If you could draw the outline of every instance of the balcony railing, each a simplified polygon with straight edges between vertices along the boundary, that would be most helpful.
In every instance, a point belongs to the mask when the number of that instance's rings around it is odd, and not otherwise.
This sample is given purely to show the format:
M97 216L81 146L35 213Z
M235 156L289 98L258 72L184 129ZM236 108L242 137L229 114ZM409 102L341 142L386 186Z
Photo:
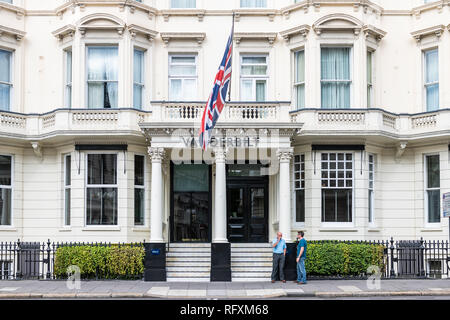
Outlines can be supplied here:
M417 114L394 114L381 109L338 109L334 110L324 109L302 109L290 112L291 122L297 122L305 124L301 130L308 131L320 131L325 130L339 132L374 131L381 132L394 133L398 135L409 135L439 132L450 129L450 109L444 109L436 111Z

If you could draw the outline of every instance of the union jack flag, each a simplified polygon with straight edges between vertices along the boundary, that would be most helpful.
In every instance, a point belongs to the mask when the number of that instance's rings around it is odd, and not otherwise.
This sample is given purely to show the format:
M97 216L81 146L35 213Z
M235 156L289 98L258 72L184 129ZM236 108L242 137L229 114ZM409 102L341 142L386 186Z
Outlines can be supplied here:
M231 80L232 68L232 58L233 40L234 26L233 28L226 47L225 53L215 78L212 92L208 100L204 110L201 124L199 141L203 150L206 150L210 141L212 131L224 107L226 97Z

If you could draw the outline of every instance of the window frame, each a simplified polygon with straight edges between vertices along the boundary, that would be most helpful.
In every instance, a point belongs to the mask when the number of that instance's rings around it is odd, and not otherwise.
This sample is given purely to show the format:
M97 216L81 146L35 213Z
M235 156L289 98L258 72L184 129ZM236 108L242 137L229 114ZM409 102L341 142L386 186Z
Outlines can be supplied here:
M320 157L320 175L319 179L320 183L321 211L321 227L328 228L347 228L355 226L355 151L349 150L348 151L342 150L327 150L325 151L318 152ZM344 187L337 187L339 186L332 187L322 187L322 154L329 154L327 155L334 154L344 153L344 158L346 154L352 154L352 188ZM323 207L323 190L338 190L351 190L352 194L351 205L352 210L351 215L352 222L329 222L323 221L324 208ZM329 155L327 162L330 163ZM344 181L347 180L344 175ZM330 169L328 165L328 173ZM335 179L338 181L338 178ZM330 178L327 179L330 180Z
M64 54L64 106L69 109L72 108L72 103L73 81L73 54L72 47L69 47L63 50ZM70 51L71 61L70 66L71 74L71 78L69 83L68 79L68 55ZM70 96L68 93L70 87Z
M366 78L367 84L367 108L372 108L375 106L373 105L374 99L373 91L374 83L373 79L374 63L374 59L375 51L373 50L368 49L367 52L366 58L366 62L367 66L366 70L367 74L369 70L369 64L368 66L369 60L369 56L370 58L370 63L371 61L370 70L370 80L368 75L368 73Z
M119 174L120 170L119 165L120 161L119 160L119 151L109 151L105 150L103 151L92 151L84 152L85 156L85 180L84 189L85 197L84 195L85 200L84 219L84 227L89 228L102 228L107 229L113 227L120 227L119 220L119 184ZM87 213L88 205L88 191L87 193L88 188L117 188L117 224L87 224L88 216L88 211ZM108 184L92 185L88 184L88 174L89 170L88 163L88 159L89 155L98 155L98 154L102 155L103 154L116 154L116 184L112 185Z
M439 65L440 67L439 60L439 47L432 47L424 49L423 49L421 53L423 64L422 62L423 67L422 74L422 81L423 103L425 111L426 112L434 112L439 110L440 108L441 101L440 100L440 83L439 79L440 75ZM430 82L428 83L426 82L426 78L428 66L426 60L426 55L428 52L432 52L434 51L438 52L437 53L438 73L438 80L434 82ZM438 105L436 109L434 110L429 110L427 99L428 98L427 89L430 85L431 86L438 84Z
M147 226L146 211L147 207L146 203L147 199L147 183L146 179L147 167L147 159L145 155L146 154L136 153L134 155L134 162L135 164L136 156L142 156L143 158L143 184L141 185L136 185L135 182L135 178L136 174L134 169L134 181L133 186L134 186L133 190L134 192L133 199L135 199L135 190L138 189L144 190L144 202L142 216L143 214L143 224L136 224L135 219L135 213L134 211L133 220L133 226L139 228L144 228Z
M299 49L294 51L294 67L293 88L293 92L295 103L295 110L305 109L306 105L306 55L305 48L301 48ZM304 68L303 66L304 73L303 77L303 81L297 82L297 55L301 52L303 52ZM297 91L299 87L300 87L303 86L304 90L304 101L302 102L303 106L299 106L298 96Z
M374 227L376 225L375 212L375 206L374 208L375 202L375 186L377 167L377 155L373 153L369 153L368 156L368 222L370 227ZM372 173L372 180L370 177L370 173ZM372 165L372 170L370 170L370 165ZM372 160L371 162L371 158L372 156Z
M195 2L193 7L183 6L173 6L173 0L171 0L169 1L170 9L188 9L186 10L192 9L196 9L197 7L197 0L194 0L194 2Z
M320 84L319 93L320 105L320 109L328 110L351 109L353 105L353 82L354 84L353 77L353 63L354 65L353 56L354 47L353 43L334 44L330 43L321 43L319 47L319 66ZM349 48L349 80L322 80L322 74L321 76L322 68L322 48ZM337 108L324 108L322 105L322 86L323 82L334 83L349 83L349 97L350 95L349 104L348 108L341 107Z
M110 43L106 44L90 43L84 43L85 51L85 97L86 109L92 109L90 110L101 109L99 110L108 109L115 109L119 108L120 86L119 88L121 75L120 70L120 47L119 43L112 44ZM117 80L88 80L89 74L89 48L117 48L117 57L118 61L117 70ZM117 94L118 106L116 107L111 106L111 108L99 107L95 107L89 108L89 82L94 83L105 83L103 82L112 83L117 83Z
M133 49L133 82L133 91L132 89L133 95L133 108L135 109L142 110L144 109L145 99L145 79L146 75L145 73L146 69L146 65L145 62L146 58L147 50L134 46ZM135 82L134 72L134 68L135 62L134 55L136 51L140 52L142 54L141 75L141 79L142 83ZM134 87L138 85L141 89L141 104L140 108L136 107L134 101Z
M292 177L293 187L292 186L293 194L293 207L292 224L294 228L304 228L306 221L306 155L305 151L300 153L296 153L293 157L292 173ZM297 221L297 203L296 199L297 195L297 191L303 191L304 199L304 209L303 207L305 218L304 216L305 221ZM297 164L301 166L299 172L295 167ZM299 179L296 179L296 173L299 173L300 177ZM298 156L300 161L296 163L296 156ZM299 183L299 187L295 186L298 181ZM301 168L303 163L303 169ZM303 172L303 178L301 177Z
M243 0L240 0L239 3L239 8L244 8L263 9L268 8L268 5L267 0L265 0L265 5L263 6L243 6L242 3Z
M240 90L240 100L246 102L265 102L268 100L268 96L270 68L269 53L240 53L240 62L239 66L240 80L239 84ZM242 75L242 67L247 65L248 66L266 66L266 75ZM256 101L256 81L265 81L265 95L263 101ZM243 81L247 81L252 79L252 89L251 96L252 96L250 100L245 100L241 97L243 97ZM243 64L243 59L246 57L266 57L266 64Z
M14 73L13 69L14 67L13 60L14 62L14 56L13 56L15 51L11 49L0 47L0 51L4 51L9 53L9 82L0 81L0 84L4 85L9 86L9 99L7 109L2 109L0 105L0 111L11 111L13 102L14 85L14 81L13 77Z
M198 53L169 53L168 58L169 56L168 67L168 83L169 81L168 88L169 92L168 93L169 101L179 101L177 100L172 100L171 96L173 96L172 91L172 80L181 80L181 92L184 92L184 84L185 80L195 80L195 96L194 100L198 98L198 91L199 87L198 84L199 72L198 67L199 69L198 62ZM171 65L195 65L195 76L183 76L177 75L171 76ZM195 60L194 64L180 63L181 64L172 63L172 57L187 57L192 58L193 56ZM191 100L182 100L179 102L187 102Z
M63 200L64 198L63 205L63 226L66 227L70 227L71 225L71 215L72 193L72 159L72 153L68 153L63 155L63 189ZM67 165L68 157L70 157L70 184L67 184ZM69 208L67 208L67 204L66 198L67 194L66 191L69 190ZM67 219L67 209L69 210L69 219Z
M10 215L10 224L4 225L0 225L0 231L3 229L9 229L14 228L14 180L15 176L14 172L15 166L15 157L13 154L3 153L2 152L1 156L4 156L11 157L11 185L0 185L0 190L3 189L7 189L11 190L11 202L10 206L11 210Z
M441 159L440 155L437 151L436 153L427 153L423 155L424 181L424 224L425 228L440 228L442 221L442 208L441 199L442 195L441 188L442 188L441 183L441 167L440 163ZM427 156L439 156L439 188L428 188L428 179L429 179L428 175ZM439 222L429 222L429 213L428 206L429 202L428 191L436 191L439 190Z

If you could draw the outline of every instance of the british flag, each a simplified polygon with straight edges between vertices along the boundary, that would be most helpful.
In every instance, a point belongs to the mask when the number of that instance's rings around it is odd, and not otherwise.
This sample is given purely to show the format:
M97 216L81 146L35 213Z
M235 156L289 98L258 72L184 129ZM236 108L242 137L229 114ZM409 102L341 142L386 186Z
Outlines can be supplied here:
M203 150L206 150L210 141L212 131L224 107L227 94L231 80L232 68L232 58L233 40L234 26L233 28L226 47L225 53L215 78L212 92L208 100L204 110L201 124L199 141Z

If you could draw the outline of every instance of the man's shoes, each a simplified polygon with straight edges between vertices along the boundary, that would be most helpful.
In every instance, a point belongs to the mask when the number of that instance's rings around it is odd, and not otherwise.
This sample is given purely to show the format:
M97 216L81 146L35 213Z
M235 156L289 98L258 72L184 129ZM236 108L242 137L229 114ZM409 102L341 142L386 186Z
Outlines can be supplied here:
M286 280L282 280L282 283L286 283Z
M298 282L299 285L304 285L308 283L305 282Z
M271 283L275 283L275 280L272 280Z

